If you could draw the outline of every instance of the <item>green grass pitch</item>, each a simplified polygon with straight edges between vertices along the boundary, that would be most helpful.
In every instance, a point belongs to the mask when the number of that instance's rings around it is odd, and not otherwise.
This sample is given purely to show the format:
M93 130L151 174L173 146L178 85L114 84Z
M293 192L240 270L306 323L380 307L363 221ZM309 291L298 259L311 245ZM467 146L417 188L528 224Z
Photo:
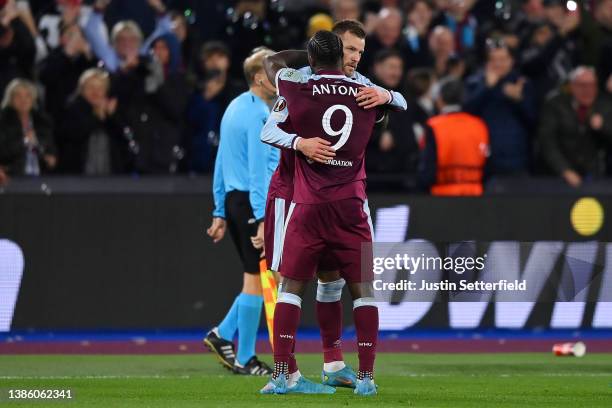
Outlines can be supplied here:
M0 407L198 407L326 407L500 407L612 407L612 354L591 354L581 359L556 357L545 354L379 354L377 361L378 396L366 398L353 395L352 390L340 389L332 396L279 396L259 395L258 390L267 382L265 378L235 376L222 368L209 353L198 355L114 356L0 356ZM75 396L71 402L7 401L8 389L71 389ZM319 355L298 355L301 372L313 379L317 378L322 363ZM347 361L356 364L356 355L347 355Z

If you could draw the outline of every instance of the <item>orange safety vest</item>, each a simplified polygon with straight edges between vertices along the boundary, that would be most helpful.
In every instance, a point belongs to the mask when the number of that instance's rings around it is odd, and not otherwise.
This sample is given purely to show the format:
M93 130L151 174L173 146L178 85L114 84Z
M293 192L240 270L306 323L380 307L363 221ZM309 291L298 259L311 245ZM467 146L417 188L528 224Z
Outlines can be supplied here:
M427 122L432 129L436 144L437 154L436 182L431 188L431 194L441 196L472 196L483 195L483 170L489 151L489 134L485 123L480 119L472 115L461 112L438 115Z

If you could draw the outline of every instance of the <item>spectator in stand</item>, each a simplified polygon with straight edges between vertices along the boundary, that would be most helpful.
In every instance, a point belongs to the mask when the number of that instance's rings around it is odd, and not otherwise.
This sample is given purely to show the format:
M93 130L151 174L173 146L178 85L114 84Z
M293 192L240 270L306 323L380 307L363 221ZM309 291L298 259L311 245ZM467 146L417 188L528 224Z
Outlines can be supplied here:
M385 89L396 91L400 91L404 68L402 56L397 50L391 49L387 49L381 51L375 56L373 70L374 83L381 83Z
M128 70L138 64L140 54L147 55L152 41L164 34L172 32L172 25L170 16L166 12L166 8L161 0L147 0L148 4L157 12L158 18L155 30L143 44L143 33L134 21L120 21L113 27L111 35L112 47L101 34L103 30L103 13L112 0L96 0L93 12L90 16L84 29L86 37L91 46L94 53L104 64L107 70L113 73L123 70Z
M312 37L317 31L324 30L331 31L333 27L334 23L332 18L328 15L324 13L318 13L310 17L308 21L306 34L308 38Z
M579 37L580 12L567 12L564 7L553 1L545 2L546 8L547 23L535 26L530 42L523 51L521 58L521 71L537 85L537 95L539 101L543 101L548 93L566 82L571 69L580 63L577 49Z
M448 27L454 36L457 49L461 54L466 54L474 49L476 45L476 39L478 27L477 20L469 13L477 0L448 0L448 5L445 12L439 15L434 22L434 26L441 25Z
M9 175L18 175L37 176L45 172L53 170L56 166L57 162L53 138L51 121L41 112L36 108L37 92L35 85L28 80L20 79L14 79L7 87L2 101L0 115L0 164Z
M538 135L545 161L553 172L559 175L572 187L580 187L586 180L604 175L605 167L606 153L612 151L612 102L606 97L599 94L597 77L594 69L582 66L571 71L569 93L559 93L551 97L544 105Z
M379 13L378 19L374 33L368 36L366 39L367 48L362 57L360 65L363 74L367 76L371 74L374 58L381 50L392 49L399 51L405 60L408 52L407 50L408 46L405 41L402 35L402 16L399 10L394 8L382 8Z
M514 68L514 59L510 51L505 44L491 40L488 46L486 67L481 72L467 79L467 96L464 107L466 111L482 118L489 128L490 133L491 155L488 165L488 170L491 175L526 175L529 169L531 153L530 132L535 123L537 112L536 99L530 81L520 75Z
M17 77L22 78L33 79L33 72L36 50L35 41L26 25L19 16L19 12L13 0L0 0L0 94L3 94L8 83Z
M46 110L56 122L62 117L69 98L74 93L81 75L84 71L95 66L97 61L94 57L88 43L84 37L80 27L76 23L61 26L60 46L51 52L49 56L42 62L39 73L39 78L45 88L45 102Z
M161 110L168 126L168 130L180 140L179 144L183 145L182 141L185 131L184 125L187 106L189 98L191 92L182 67L181 50L179 41L173 33L167 33L153 40L150 51L154 57L156 62L160 64L163 70L163 83L158 91L159 97L167 97L172 98L172 104ZM185 155L184 149L181 145L178 151L174 151L175 159L183 160ZM170 171L175 172L179 168L174 168Z
M529 44L531 35L534 29L545 22L545 10L543 4L543 0L521 0L521 6L519 11L515 15L511 24L514 32L519 36L522 46Z
M598 71L602 88L612 95L612 0L601 0L596 4L595 13L595 18L599 26L600 32L601 48L598 66Z
M435 73L438 78L443 78L450 76L459 79L463 77L465 70L465 63L456 52L455 41L451 31L447 28L442 26L437 26L432 31L430 35L429 42L430 51L433 56L434 61L433 66Z
M429 32L433 16L433 11L431 3L427 0L415 0L408 4L407 15L407 23L403 33L405 39L408 45L406 60L407 64L406 68L425 67L433 66L433 57L430 52L428 40Z
M396 173L400 174L415 173L418 161L418 149L412 127L412 117L404 111L397 112L391 111L388 114L388 123L385 129L376 129L368 145L366 167L369 171L381 173ZM389 90L399 91L401 89L403 72L403 58L396 50L381 50L375 58L373 70L373 82Z
M236 0L232 8L233 13L228 16L228 23L222 35L217 37L227 44L235 61L242 61L248 57L253 49L262 46L272 49L289 49L301 46L305 30L304 26L292 25L288 16L278 11L280 7L273 7L274 3L266 0ZM230 75L236 80L244 81L244 74L240 64L233 64L230 68Z
M189 94L180 69L180 50L177 38L171 33L167 33L153 40L148 56L142 56L134 60L112 75L112 95L118 98L117 119L124 127L125 132L139 147L131 150L135 154L132 170L141 173L173 173L179 170L184 154L182 143L184 115Z
M331 15L335 23L336 22L346 20L360 20L361 10L359 0L331 0L330 3Z
M117 119L123 126L125 136L131 140L131 151L134 156L130 166L132 170L141 173L165 173L177 171L184 153L180 145L182 134L182 124L187 95L182 83L178 69L181 65L179 44L171 29L170 17L165 12L165 8L161 0L147 0L148 4L156 10L159 16L155 30L143 44L140 29L134 22L124 21L117 23L113 29L111 36L114 48L97 36L104 6L108 5L108 0L97 0L96 11L91 16L86 28L86 33L94 51L112 73L111 82L111 95L118 99Z
M127 154L126 142L123 136L121 127L117 123L115 115L118 100L108 97L110 82L109 74L99 69L93 68L84 72L79 78L77 93L69 103L59 128L56 139L59 153L59 161L58 170L65 173L95 175L106 175L120 173L125 171Z
M55 0L54 5L48 5L45 9L41 11L41 16L38 20L38 29L47 49L51 51L60 46L61 46L61 28L75 24L81 27L85 26L93 9L90 5L84 5L82 0ZM103 22L103 28L100 33L108 42L108 29Z
M408 107L406 112L411 118L412 123L411 125L413 134L417 145L421 147L424 145L425 129L427 120L435 114L435 102L432 95L435 80L433 71L426 68L419 68L408 71L405 84L406 91L405 91Z
M461 103L463 98L463 85L460 80L448 79L442 82L436 104L440 114L431 118L428 122L424 147L419 168L419 185L434 195L445 196L478 196L483 194L483 188L484 170L489 151L489 139L487 127L481 119L462 111Z
M199 48L200 46L199 38L196 31L191 29L187 17L183 13L176 11L170 12L172 24L172 30L181 45L181 54L184 67L183 68L187 71L191 71L195 68L193 65L197 64Z
M131 140L131 149L134 159L130 166L133 171L148 173L160 173L176 171L182 153L179 143L181 137L180 118L185 101L182 89L177 89L174 82L169 80L169 76L176 76L175 68L180 65L180 52L177 39L164 41L167 49L166 60L160 58L164 44L155 49L153 43L166 35L171 35L171 25L170 16L165 13L165 7L160 0L147 0L148 4L159 14L156 29L142 45L142 32L136 24L130 21L121 21L114 26L111 36L114 49L98 35L101 28L102 14L109 0L96 0L95 9L86 26L86 33L93 49L112 73L112 94L118 98L117 120L122 124L125 136Z
M196 90L190 100L187 111L189 130L186 143L188 155L188 166L191 171L202 172L212 172L217 147L219 142L219 134L221 119L226 108L231 101L245 89L242 83L233 81L229 74L231 62L231 55L229 50L222 42L208 42L203 45L201 55Z
M450 0L433 0L434 12L434 21L438 21L444 18L444 14L448 11L450 4Z

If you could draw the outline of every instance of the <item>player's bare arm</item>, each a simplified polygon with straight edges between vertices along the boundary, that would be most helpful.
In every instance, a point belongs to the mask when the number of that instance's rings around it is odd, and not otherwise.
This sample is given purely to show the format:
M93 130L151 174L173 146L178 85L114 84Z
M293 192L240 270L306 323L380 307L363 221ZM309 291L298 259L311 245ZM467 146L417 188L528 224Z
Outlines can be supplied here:
M283 50L265 58L263 64L265 72L270 82L275 83L276 75L279 70L290 67L297 68L308 65L308 61L307 52L302 50Z

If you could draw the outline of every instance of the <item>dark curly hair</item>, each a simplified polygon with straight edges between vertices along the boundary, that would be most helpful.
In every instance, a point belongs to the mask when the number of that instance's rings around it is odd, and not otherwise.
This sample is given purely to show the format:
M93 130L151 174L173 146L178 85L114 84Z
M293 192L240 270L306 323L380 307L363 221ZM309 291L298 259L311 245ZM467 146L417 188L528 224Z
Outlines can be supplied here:
M343 45L339 36L330 31L321 30L315 33L308 42L307 47L308 54L310 57L314 65L321 66L333 66L338 65L341 63L343 56Z

